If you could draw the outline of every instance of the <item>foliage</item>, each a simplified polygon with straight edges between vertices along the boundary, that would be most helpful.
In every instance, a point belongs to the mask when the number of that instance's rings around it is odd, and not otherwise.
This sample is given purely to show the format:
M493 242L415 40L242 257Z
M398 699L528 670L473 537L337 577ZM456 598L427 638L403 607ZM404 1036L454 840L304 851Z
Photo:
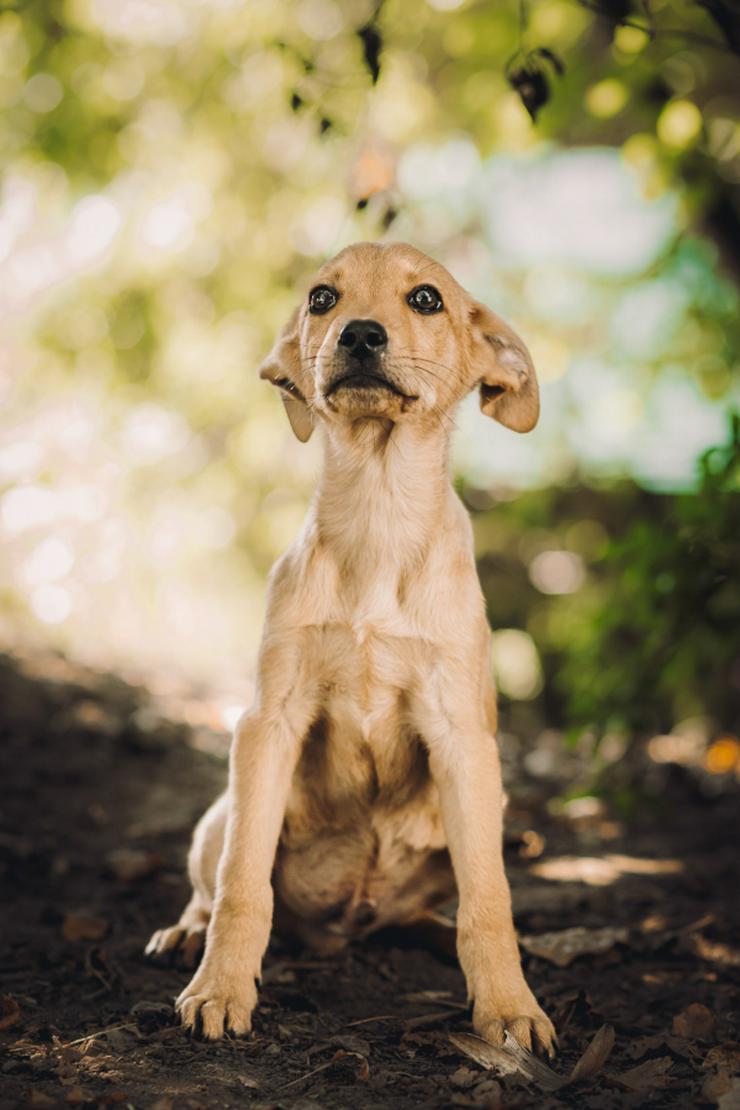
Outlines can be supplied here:
M723 1L508 2L368 0L217 0L10 0L0 6L0 314L4 321L0 374L3 427L0 432L1 638L32 633L91 661L135 665L148 677L166 666L225 688L231 702L247 700L268 566L298 528L318 467L317 449L292 443L280 406L253 372L315 264L353 238L407 237L439 258L526 336L542 374L543 422L524 444L467 410L456 441L456 473L475 513L479 560L493 627L525 635L500 641L503 650L529 650L530 683L501 687L506 712L520 732L616 719L631 728L669 727L679 714L707 711L728 724L723 646L732 594L723 586L696 612L705 577L726 550L712 539L731 510L707 477L698 496L658 495L655 488L691 487L690 475L661 469L662 458L681 446L689 460L718 435L719 409L732 399L740 345L740 223L734 186L740 181L738 41L732 7ZM551 552L574 577L566 594L542 592L536 569ZM514 478L531 489L514 499L503 486Z
M669 497L650 514L633 522L623 535L610 541L594 570L602 584L600 596L569 627L570 636L559 678L572 723L594 726L601 732L610 727L644 735L647 731L668 731L677 721L699 715L716 716L715 727L735 728L740 682L740 541L740 416L732 417L728 442L707 452L700 461L701 482L697 494Z
M610 488L592 489L579 485L522 494L490 505L479 490L464 486L462 493L473 513L481 576L493 630L522 629L531 637L543 670L527 692L513 697L506 670L500 691L505 729L527 736L546 726L577 742L587 734L596 745L605 735L620 736L622 748L627 741L669 732L686 721L697 720L705 740L738 729L737 711L740 685L740 553L740 418L731 418L728 442L707 452L700 461L700 488L696 494L654 494L624 481Z

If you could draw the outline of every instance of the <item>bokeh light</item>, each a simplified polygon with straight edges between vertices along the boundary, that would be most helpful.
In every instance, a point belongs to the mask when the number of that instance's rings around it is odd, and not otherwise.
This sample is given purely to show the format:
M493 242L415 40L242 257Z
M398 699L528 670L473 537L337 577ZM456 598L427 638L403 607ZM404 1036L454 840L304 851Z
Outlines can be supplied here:
M351 240L405 238L439 258L476 295L512 323L529 344L539 371L543 406L537 431L521 438L483 418L473 394L458 412L452 452L454 476L473 514L481 573L495 633L492 665L505 703L538 704L611 590L609 547L670 497L698 489L697 458L726 437L727 410L737 403L738 294L728 190L740 180L740 131L734 58L696 47L624 24L593 40L593 12L555 0L530 5L525 46L546 48L565 61L565 73L549 75L550 98L533 124L505 71L521 43L518 6L430 0L410 20L399 5L382 8L377 74L358 34L376 10L365 0L193 4L178 0L76 0L57 15L65 34L50 35L42 4L0 12L0 142L4 164L0 193L0 572L2 641L50 643L94 664L133 668L148 680L171 671L218 688L215 714L228 724L247 702L261 627L267 571L298 530L320 467L320 444L293 441L279 400L254 372L318 264ZM665 759L679 723L708 709L677 700L674 718L651 724L653 759ZM730 748L710 746L728 725L720 711L697 756L719 767ZM707 36L706 14L696 10L694 32ZM618 735L612 721L602 720L601 735ZM668 605L676 576L665 577Z

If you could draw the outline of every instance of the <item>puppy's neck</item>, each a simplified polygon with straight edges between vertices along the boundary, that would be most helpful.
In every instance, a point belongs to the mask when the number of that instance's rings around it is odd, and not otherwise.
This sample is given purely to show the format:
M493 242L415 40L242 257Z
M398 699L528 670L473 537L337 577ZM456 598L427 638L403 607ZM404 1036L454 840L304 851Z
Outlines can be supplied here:
M324 465L316 502L316 518L322 542L329 546L342 564L393 567L402 570L423 556L439 528L450 493L448 466L449 438L446 428L424 428L410 424L384 424L379 421L366 421L348 426L326 426L324 434Z

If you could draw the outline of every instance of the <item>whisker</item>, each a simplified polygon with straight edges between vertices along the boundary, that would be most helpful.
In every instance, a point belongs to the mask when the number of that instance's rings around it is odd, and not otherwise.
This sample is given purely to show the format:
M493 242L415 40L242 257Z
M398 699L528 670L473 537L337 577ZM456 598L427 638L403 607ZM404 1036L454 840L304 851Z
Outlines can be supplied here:
M451 374L457 373L454 368L443 362L414 354L405 354L402 352L396 352L393 357L407 361L411 360L433 366L444 370Z
M431 381L442 387L442 392L448 396L452 396L451 383L446 379L428 367L421 366L417 364L413 364L412 368L422 375L427 381Z
M390 362L388 365L390 369L407 370L410 368L418 370L420 373L425 374L430 378L446 385L447 380L430 367L423 366L409 360L405 360L405 365L398 362Z

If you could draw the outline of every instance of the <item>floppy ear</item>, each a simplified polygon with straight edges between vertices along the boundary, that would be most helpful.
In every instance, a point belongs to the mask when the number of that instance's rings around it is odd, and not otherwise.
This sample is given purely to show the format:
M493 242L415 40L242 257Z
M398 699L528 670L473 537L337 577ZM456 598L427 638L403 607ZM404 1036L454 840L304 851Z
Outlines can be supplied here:
M307 442L313 432L314 424L311 412L302 393L296 384L300 369L300 353L298 329L300 310L296 309L271 350L259 368L259 377L271 382L280 389L282 398L293 432L301 442Z
M504 321L484 305L473 301L470 318L471 344L471 369L480 376L480 410L509 428L519 432L527 432L536 425L540 412L538 383L530 354L525 344Z

